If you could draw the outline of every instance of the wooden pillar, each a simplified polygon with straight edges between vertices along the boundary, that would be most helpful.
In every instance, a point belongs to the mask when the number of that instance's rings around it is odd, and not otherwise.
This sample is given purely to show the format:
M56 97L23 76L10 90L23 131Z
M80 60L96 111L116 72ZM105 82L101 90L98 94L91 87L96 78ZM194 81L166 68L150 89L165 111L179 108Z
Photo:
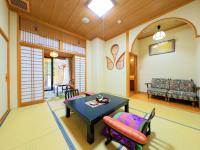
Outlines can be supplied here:
M127 31L126 34L126 96L129 97L130 95L130 61L129 58L130 60L129 51L129 31Z

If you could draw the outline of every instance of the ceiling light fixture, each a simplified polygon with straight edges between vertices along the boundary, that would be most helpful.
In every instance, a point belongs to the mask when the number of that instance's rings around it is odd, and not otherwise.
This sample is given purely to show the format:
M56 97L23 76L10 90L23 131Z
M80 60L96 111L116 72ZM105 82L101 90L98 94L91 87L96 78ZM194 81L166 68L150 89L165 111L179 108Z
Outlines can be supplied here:
M90 22L89 18L85 17L83 17L82 20L83 23L88 24Z
M50 51L50 55L53 59L54 58L58 57L58 53L54 51L52 51L51 53Z
M153 40L157 40L155 41L160 40L164 38L165 38L166 35L164 31L160 31L161 26L159 25L157 26L158 32L156 32L153 36Z
M101 17L107 13L113 6L114 8L114 5L112 1L113 0L91 0L89 4L88 3L88 8L92 10L94 13L100 17Z
M122 20L118 19L117 22L117 24L121 24L122 22Z

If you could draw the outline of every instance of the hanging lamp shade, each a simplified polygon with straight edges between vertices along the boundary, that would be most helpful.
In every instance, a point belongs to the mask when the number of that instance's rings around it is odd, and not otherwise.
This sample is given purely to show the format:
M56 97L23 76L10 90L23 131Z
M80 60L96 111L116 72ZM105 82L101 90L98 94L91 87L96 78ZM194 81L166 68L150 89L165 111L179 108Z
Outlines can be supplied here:
M54 58L58 57L58 53L54 51L52 51L51 53L50 51L50 56Z
M155 41L160 40L166 37L166 35L164 31L160 31L160 25L157 26L158 32L156 32L153 36L153 40L157 40Z

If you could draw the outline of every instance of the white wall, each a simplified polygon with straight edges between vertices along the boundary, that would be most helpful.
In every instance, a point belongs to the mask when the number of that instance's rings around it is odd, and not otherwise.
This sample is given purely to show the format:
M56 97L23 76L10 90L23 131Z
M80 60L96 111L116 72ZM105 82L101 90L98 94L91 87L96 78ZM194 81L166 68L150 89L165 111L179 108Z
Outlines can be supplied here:
M92 91L97 93L105 91L104 90L104 84L105 82L104 77L105 70L103 61L105 58L105 41L102 40L98 38L95 38L95 39L89 42L88 40L87 43L87 89L88 91Z
M17 107L18 99L17 90L18 92L17 79L17 14L14 12L10 11L10 29L10 40L9 44L10 50L10 84L11 82L10 91L10 105L11 109Z
M153 41L152 36L141 40L139 40L138 66L138 87L139 91L144 92L146 92L146 88L145 83L150 82L152 78L162 78L183 79L193 79L196 83L197 79L196 72L197 72L196 65L197 67L196 60L196 52L197 54L196 42L195 37L194 39L192 28L187 25L186 25L167 31L166 34L166 38L163 40L175 39L175 51L174 53L170 53L158 55L149 56L149 45L155 43L155 41Z
M104 79L105 77L105 92L112 93L117 95L126 96L126 60L124 60L124 68L121 70L117 70L115 65L113 70L108 70L107 68L106 57L104 57L103 62L103 63L105 70ZM117 61L119 57L120 57L122 53L126 51L126 34L124 33L110 40L106 41L105 54L105 56L107 56L113 60L113 58L111 54L111 48L114 44L118 44L119 46L119 52L118 52L116 61Z

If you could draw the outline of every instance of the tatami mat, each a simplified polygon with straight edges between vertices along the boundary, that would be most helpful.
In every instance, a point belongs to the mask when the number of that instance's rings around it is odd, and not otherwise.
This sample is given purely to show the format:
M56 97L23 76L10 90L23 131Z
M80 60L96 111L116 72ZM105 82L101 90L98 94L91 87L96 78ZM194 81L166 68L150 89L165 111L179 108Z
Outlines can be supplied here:
M47 103L15 109L11 111L0 130L0 150L63 150L70 149L64 138L47 104ZM155 150L199 150L200 146L199 142L200 136L200 114L157 104L154 103L141 101L134 98L130 100L130 112L143 116L147 112L151 111L153 107L156 108L156 117L152 121L152 132L148 146L147 144L144 149ZM105 139L102 135L101 132L104 125L101 120L95 127L95 144L89 145L86 141L86 126L82 119L73 113L70 118L65 118L65 107L63 103L63 99L57 99L59 98L48 101L49 105L56 116L73 145L77 149L95 149L99 150L106 149L126 149L120 146L120 144L113 142L107 146L104 145ZM124 111L123 107L120 111Z
M12 111L10 113L3 125L0 129L0 150L10 150L14 149L21 150L64 150L68 149L68 146L63 137L46 103L42 103L44 104L40 104L32 106L15 109Z
M152 121L152 131L150 143L144 147L144 149L155 150L199 150L200 146L199 142L200 136L200 114L191 111L187 111L157 104L149 102L140 101L139 99L134 99L134 98L130 100L129 108L130 107L129 111L132 113L137 114L141 116L145 116L145 113L149 112L154 108L156 108L156 117ZM86 141L86 128L85 124L82 119L73 113L70 118L65 118L65 108L62 100L57 100L48 102L52 104L50 104L62 125L77 149L115 149L120 148L119 144L114 142L107 146L104 145L105 139L101 133L103 126L103 122L99 122L95 127L95 144L89 145ZM123 108L120 110L122 111L125 109ZM126 149L123 146L122 149Z

